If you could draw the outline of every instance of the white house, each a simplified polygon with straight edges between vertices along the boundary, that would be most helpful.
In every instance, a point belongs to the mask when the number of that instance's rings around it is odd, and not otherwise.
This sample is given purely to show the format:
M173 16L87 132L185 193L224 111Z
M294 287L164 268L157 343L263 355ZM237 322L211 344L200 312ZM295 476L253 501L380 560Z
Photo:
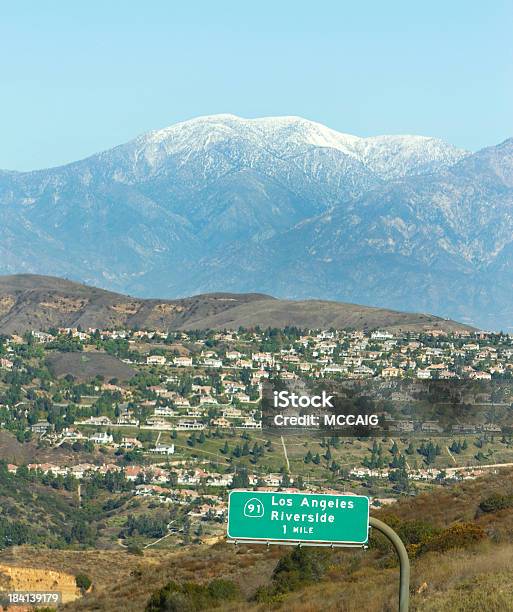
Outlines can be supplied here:
M174 360L174 365L178 367L192 367L192 358L190 357L176 357Z
M107 433L108 432L97 432L89 437L90 441L96 444L109 444L113 443L113 437L112 435Z
M169 446L160 444L155 446L155 448L150 449L149 452L154 454L158 454L169 455L174 454L175 450L174 443Z
M146 359L146 363L149 365L165 365L167 361L165 356L157 355L148 355Z

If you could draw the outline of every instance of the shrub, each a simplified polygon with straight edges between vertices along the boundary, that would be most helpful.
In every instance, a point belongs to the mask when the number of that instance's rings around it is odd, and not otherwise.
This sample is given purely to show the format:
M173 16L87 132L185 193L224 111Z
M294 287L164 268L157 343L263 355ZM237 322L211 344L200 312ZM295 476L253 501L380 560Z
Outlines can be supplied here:
M325 575L328 568L329 557L325 552L303 547L297 547L290 553L280 559L273 573L271 585L261 587L254 593L254 599L259 602L264 603L276 602L280 600L282 594L288 592L298 589L306 584L318 581Z
M421 545L432 538L439 534L441 530L430 523L422 520L402 520L395 516L388 516L385 521L389 526L395 530L407 548L409 553L413 556L417 554ZM392 552L392 547L388 539L375 530L372 530L372 545L382 551Z
M236 599L241 595L238 587L233 581L222 579L213 579L208 585L208 592L213 599L221 601L227 601Z
M139 546L135 544L131 544L127 546L127 552L130 554L138 556L144 556L144 552L142 548Z
M290 553L280 559L273 573L273 579L279 591L284 592L296 589L297 587L307 583L319 580L326 572L328 560L326 554L311 548L297 547Z
M479 507L480 510L485 513L496 512L504 509L513 507L513 495L509 495L493 494L480 502Z
M187 595L179 592L163 588L152 596L146 608L146 612L195 612L197 609Z
M395 516L389 516L385 521L389 526L395 530L405 545L414 545L422 543L438 534L441 530L428 522L420 519L406 520L402 520Z
M411 558L430 551L437 551L442 552L454 548L467 548L487 536L481 526L473 523L460 523L444 529L436 527L427 522L420 520L413 520L403 521L393 515L386 518L386 523L396 531L405 545ZM392 548L388 540L380 534L373 533L372 542L379 550L392 552ZM394 552L393 559L395 563L396 556Z
M90 587L92 583L91 579L86 574L82 573L75 575L75 580L76 584L79 589L84 592L88 590Z
M276 592L274 585L266 585L259 587L253 596L254 600L259 603L271 604L275 604L279 602L283 599L284 595Z
M421 544L419 550L420 553L432 551L444 552L453 548L468 548L486 537L485 532L482 527L473 523L459 523L443 530L438 534Z
M226 601L236 599L241 596L238 586L230 580L216 579L205 585L192 582L187 582L180 584L172 581L153 594L148 603L146 608L146 612L196 612L215 607Z

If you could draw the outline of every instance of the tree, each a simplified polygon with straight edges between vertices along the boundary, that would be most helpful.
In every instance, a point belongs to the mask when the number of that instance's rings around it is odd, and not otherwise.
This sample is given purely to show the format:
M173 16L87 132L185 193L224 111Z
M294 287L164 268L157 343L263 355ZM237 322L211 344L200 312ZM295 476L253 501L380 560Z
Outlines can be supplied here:
M190 447L194 447L196 444L196 434L194 433L192 433L189 437L187 441L187 443Z
M75 577L76 586L84 593L85 592L89 589L92 583L92 582L88 575L87 575L83 573L78 573Z
M249 488L250 484L248 474L246 469L241 468L236 471L233 477L232 481L231 488L236 489L240 488L241 489Z
M240 445L236 445L232 453L234 457L238 458L241 456L242 452Z
M286 488L290 486L290 479L288 474L286 473L284 473L281 480L280 486Z
M328 566L328 558L323 552L308 548L296 547L292 552L280 559L273 573L273 582L278 593L294 590L305 584L319 581L324 575Z

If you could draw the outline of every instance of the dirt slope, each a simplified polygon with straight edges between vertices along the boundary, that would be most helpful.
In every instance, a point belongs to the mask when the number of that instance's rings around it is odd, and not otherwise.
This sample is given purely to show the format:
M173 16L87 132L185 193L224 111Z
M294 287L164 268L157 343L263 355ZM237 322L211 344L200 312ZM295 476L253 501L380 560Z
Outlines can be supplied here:
M298 301L282 300L258 293L242 294L216 293L172 300L139 299L53 277L29 275L0 276L0 333L21 333L32 329L44 330L54 327L111 328L122 327L156 329L215 329L262 326L283 327L289 325L304 328L327 328L374 329L379 328L417 330L437 328L447 330L472 329L462 324L423 313L408 313L343 303L315 300Z

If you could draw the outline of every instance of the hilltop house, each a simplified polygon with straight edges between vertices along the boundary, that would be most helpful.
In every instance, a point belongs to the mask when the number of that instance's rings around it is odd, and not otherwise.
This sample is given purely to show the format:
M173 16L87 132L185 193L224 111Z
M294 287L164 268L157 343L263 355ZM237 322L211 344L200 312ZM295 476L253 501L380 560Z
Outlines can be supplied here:
M193 363L192 362L192 358L190 357L176 357L174 360L174 365L177 367L192 367Z
M108 432L97 432L89 437L90 441L96 444L112 444L113 442L113 437L112 435L107 433Z
M149 365L166 365L167 361L165 356L157 355L148 355L146 359L146 363Z
M173 444L169 446L161 444L158 444L153 448L149 450L150 453L157 454L169 455L174 454L175 450L175 448Z

